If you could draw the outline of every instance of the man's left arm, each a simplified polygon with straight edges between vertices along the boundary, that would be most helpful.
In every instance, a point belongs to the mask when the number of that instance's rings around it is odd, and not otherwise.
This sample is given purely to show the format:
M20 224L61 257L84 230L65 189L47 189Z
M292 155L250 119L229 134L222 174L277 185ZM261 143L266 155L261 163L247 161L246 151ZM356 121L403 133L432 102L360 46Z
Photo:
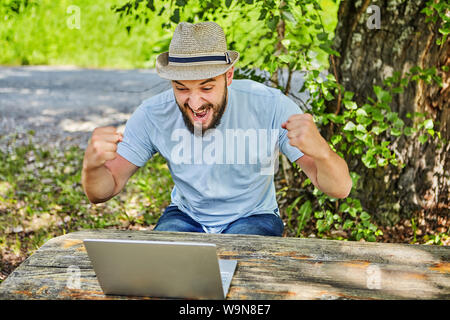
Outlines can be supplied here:
M346 198L352 189L352 182L346 162L330 148L326 140L322 137L315 124L312 115L308 114L294 114L281 126L288 131L287 136L289 140L289 144L299 149L304 155L297 160L296 162L317 188L329 196L336 198Z

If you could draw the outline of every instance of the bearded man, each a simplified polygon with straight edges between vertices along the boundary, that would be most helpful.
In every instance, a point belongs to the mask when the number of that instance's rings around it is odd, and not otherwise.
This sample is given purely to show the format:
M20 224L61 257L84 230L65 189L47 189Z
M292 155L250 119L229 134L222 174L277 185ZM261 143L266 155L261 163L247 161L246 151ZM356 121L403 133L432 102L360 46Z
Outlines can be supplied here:
M344 198L350 193L352 183L346 162L333 151L318 130L310 114L303 114L297 105L279 90L251 80L233 80L234 66L239 58L239 52L227 50L225 34L220 26L213 22L191 23L181 22L174 32L168 52L158 55L155 68L160 77L171 81L172 88L145 100L135 111L127 122L123 136L113 127L95 128L85 153L82 175L83 188L89 200L94 203L107 201L119 193L127 183L128 179L157 152L166 160L175 185L171 194L171 202L160 218L153 230L168 231L249 234L272 236L281 236L284 228L278 209L274 180L274 169L279 150L292 162L296 162L316 187L331 197Z

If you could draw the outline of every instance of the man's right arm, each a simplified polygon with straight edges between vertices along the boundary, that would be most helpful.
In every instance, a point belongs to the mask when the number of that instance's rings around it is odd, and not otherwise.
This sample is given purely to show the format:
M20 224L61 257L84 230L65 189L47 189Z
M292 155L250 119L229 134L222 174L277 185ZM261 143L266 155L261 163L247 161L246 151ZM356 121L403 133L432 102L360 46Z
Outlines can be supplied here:
M122 134L118 133L114 127L102 127L95 129L90 140L84 156L82 174L82 183L84 191L91 203L98 203L107 201L119 193L123 189L129 178L140 168L116 153L117 149L117 143L122 141Z

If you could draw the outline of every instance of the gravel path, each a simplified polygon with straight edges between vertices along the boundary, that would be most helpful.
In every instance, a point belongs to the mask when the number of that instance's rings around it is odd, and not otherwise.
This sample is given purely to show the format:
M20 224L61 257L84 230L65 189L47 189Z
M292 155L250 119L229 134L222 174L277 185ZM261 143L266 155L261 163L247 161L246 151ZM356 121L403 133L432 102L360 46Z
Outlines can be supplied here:
M118 127L123 127L129 117L142 101L151 96L170 88L170 83L158 76L154 70L134 70L82 69L74 67L34 66L30 67L0 67L0 137L17 132L22 139L29 130L35 130L34 143L58 146L66 143L77 144L84 149L93 129L99 126L112 125Z
M12 67L0 67L0 150L6 145L5 141L14 133L18 133L18 140L27 139L26 134L29 130L33 130L35 134L33 141L37 144L58 148L62 145L77 145L84 149L94 127L111 125L123 130L126 122L129 117L142 101L171 87L169 81L160 78L153 69L116 70L112 69L85 69L74 67L36 66ZM298 92L303 82L303 77L299 72L293 75L292 86L292 92ZM309 98L308 94L300 93L300 100L305 101ZM280 76L286 81L287 73Z

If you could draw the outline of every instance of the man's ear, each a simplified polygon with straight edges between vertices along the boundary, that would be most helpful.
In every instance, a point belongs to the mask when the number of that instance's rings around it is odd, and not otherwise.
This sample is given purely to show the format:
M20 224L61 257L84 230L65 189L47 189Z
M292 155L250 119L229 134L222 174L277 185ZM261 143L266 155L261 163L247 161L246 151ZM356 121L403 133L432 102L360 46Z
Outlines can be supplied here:
M230 68L225 74L226 82L227 82L227 86L228 86L232 83L234 72L234 66Z

